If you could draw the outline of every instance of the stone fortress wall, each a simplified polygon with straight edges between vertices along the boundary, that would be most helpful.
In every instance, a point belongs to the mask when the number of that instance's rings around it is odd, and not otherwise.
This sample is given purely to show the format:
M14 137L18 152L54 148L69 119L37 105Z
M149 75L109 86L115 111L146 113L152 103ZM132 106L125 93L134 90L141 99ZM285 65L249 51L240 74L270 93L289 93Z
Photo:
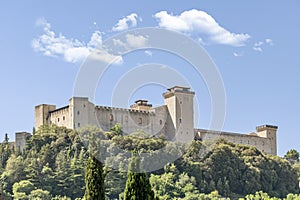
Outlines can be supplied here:
M248 134L244 134L227 132L214 131L210 130L199 129L195 129L195 139L202 140L211 140L213 139L222 138L233 143L249 145L249 146L253 146L265 153L276 155L277 155L277 150L276 133L278 126L264 125L262 126L258 126L256 129L256 133L252 132Z
M69 100L69 105L58 109L53 105L42 104L35 107L35 127L37 128L43 125L55 124L59 126L64 126L71 129L77 129L89 125L95 125L101 127L104 131L108 131L111 127L117 123L121 124L125 133L130 133L138 130L142 130L153 135L162 135L171 140L176 135L178 140L194 139L203 140L212 140L220 137L232 142L254 146L266 153L277 155L276 135L277 127L269 125L257 126L256 133L244 134L199 129L195 129L194 124L194 119L193 100L195 93L191 91L188 87L175 86L163 94L164 100L164 105L158 107L154 107L145 100L138 100L128 109L103 106L97 106L89 102L88 98L82 97L74 97Z

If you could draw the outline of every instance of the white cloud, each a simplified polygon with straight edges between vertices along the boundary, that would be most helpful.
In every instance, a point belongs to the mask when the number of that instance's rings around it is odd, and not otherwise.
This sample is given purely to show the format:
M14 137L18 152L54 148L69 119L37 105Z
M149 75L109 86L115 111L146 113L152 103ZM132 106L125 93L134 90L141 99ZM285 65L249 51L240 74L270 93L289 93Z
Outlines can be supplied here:
M135 13L131 13L131 14L119 20L117 24L111 29L114 31L123 31L137 26L138 15ZM143 19L139 18L140 21Z
M136 49L134 48L139 48L147 46L148 42L148 40L147 36L139 35L130 34L126 34L125 37L126 38L122 40L120 39L113 39L113 44L120 47L124 48L125 50Z
M272 39L266 38L268 39L265 39L266 44L269 44L271 46L275 45L274 44Z
M253 50L261 52L263 51L263 47L267 45L272 46L274 45L273 40L268 38L263 41L259 41L255 43L254 42L253 49Z
M114 55L111 54L106 51L98 49L94 51L93 51L91 55L90 54L90 58L95 59L93 60L97 60L107 63L111 63L118 64L118 65L123 63L123 59L122 56L118 56Z
M139 35L127 34L126 37L127 44L131 47L135 48L144 47L144 46L148 44L147 43L148 39L144 36L143 35Z
M264 44L264 42L260 41L255 43L254 44L254 45L252 49L255 51L262 52L263 51L262 47Z
M253 50L261 52L263 51L261 47L257 46L255 46L254 45Z
M179 15L175 15L169 14L165 11L158 12L154 16L158 21L160 27L169 29L189 34L194 34L208 37L208 40L218 44L222 44L234 46L244 46L246 42L251 36L247 34L242 34L232 33L219 25L212 16L203 11L192 9L194 10L184 11Z
M43 55L47 56L56 57L63 57L64 61L75 63L84 60L88 56L94 51L102 46L102 33L96 30L92 35L89 42L86 44L76 39L69 39L60 33L61 34L57 34L51 30L51 25L44 19L40 19L37 21L37 25L43 27L43 31L44 33L36 38L34 38L32 42L32 46L35 51L43 53ZM109 55L109 53L103 51L103 56L99 56L98 59L104 59L101 61L108 62L112 60L107 58L110 58L116 57L117 59L121 59L117 56L113 55Z
M261 41L254 43L254 46L257 47L261 46L265 43Z
M77 47L75 48L70 48L66 49L64 53L64 57L65 61L74 63L77 62L84 60L90 53L90 52L87 48L83 47Z
M232 54L236 57L240 57L243 56L243 52L235 52Z
M95 48L99 47L98 48L102 46L102 35L99 31L95 31L92 35L88 44L89 47L93 47Z

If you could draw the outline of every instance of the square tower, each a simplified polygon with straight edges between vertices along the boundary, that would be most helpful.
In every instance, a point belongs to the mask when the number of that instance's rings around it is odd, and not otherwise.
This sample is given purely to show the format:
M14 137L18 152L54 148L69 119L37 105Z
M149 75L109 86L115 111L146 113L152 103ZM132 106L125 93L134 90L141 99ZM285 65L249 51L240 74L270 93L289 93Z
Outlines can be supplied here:
M54 110L56 109L56 107L55 105L41 104L42 105L35 106L35 128L38 130L39 127L43 125L49 125L49 113Z
M269 148L270 148L268 153L275 155L277 155L277 131L278 127L277 126L269 125L264 125L256 127L257 135L260 137L267 138L269 141Z
M163 94L164 98L164 104L166 105L174 127L177 140L184 140L191 141L194 137L194 103L193 105L195 92L190 91L189 87L176 86L171 88L167 92Z

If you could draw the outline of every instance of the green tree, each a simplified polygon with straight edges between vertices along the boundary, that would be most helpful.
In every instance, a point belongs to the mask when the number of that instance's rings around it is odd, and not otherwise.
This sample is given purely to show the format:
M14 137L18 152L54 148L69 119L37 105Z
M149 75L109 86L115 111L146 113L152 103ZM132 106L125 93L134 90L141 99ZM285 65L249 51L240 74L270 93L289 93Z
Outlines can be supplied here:
M89 140L90 140L89 145L89 156L87 165L86 170L86 174L85 178L86 188L84 198L86 200L104 200L105 198L105 187L104 183L105 177L103 167L104 169L104 167L101 161L95 156L100 156L101 153L100 148L100 140L99 136L90 133Z
M39 189L35 189L37 190L33 190L30 192L29 199L30 200L50 200L51 198L50 192L45 190Z
M108 138L108 139L112 139L114 136L121 136L123 135L122 126L121 124L117 123L109 130L111 131L107 132L106 133L106 134Z
M299 182L300 180L300 162L295 163L292 167L294 167L292 168L296 170L298 177Z
M133 152L131 161L129 167L127 179L126 186L124 193L124 200L137 200L141 199L146 200L151 200L155 199L154 193L151 188L150 182L145 173L138 173L140 170L140 158L138 157L136 152Z
M22 181L15 183L14 182L13 188L13 192L15 199L23 199L24 193L27 197L35 188L33 183L32 183L28 180L22 180Z
M5 138L2 144L0 144L0 168L5 168L7 161L8 160L10 156L13 152L12 148L9 143L9 138L7 132L5 135Z
M293 149L289 150L285 155L284 158L288 160L292 163L297 162L299 162L299 152L297 150Z
M14 154L12 154L8 160L7 163L5 170L2 174L0 178L0 180L2 184L3 190L5 190L5 192L12 194L12 188L13 184L22 180L24 180L26 179L26 175L24 171L25 168L24 159L22 156L17 156Z
M300 194L288 194L286 198L286 200L300 200Z
M88 161L86 172L86 178L85 176L86 182L86 188L84 198L87 200L105 200L105 190L104 181L103 166L101 162L91 154L90 155Z

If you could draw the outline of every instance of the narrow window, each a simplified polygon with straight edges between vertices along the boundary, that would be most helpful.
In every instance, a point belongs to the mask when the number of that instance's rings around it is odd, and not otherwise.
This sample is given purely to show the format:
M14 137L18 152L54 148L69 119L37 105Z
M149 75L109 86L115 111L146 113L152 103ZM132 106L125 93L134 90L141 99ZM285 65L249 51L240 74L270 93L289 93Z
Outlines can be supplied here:
M80 111L77 111L78 116L80 113Z
M180 117L179 121L180 125L182 123L182 119Z
M60 120L58 117L57 121L59 122Z
M139 125L143 124L142 123L142 118L140 116L139 121Z
M80 123L78 123L78 127L80 127Z
M159 121L160 125L162 125L162 120Z
M65 116L63 116L63 120L65 120Z
M113 115L111 114L110 113L109 120L111 121L115 120L114 119Z

